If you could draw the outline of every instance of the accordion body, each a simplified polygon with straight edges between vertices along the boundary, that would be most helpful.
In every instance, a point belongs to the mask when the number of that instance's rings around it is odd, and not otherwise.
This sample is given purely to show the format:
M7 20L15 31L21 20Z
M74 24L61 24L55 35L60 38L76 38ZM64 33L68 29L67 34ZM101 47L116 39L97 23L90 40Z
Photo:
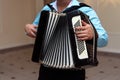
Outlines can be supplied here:
M38 27L37 35L34 46L32 58L32 61L36 62L40 62L39 61L43 64L49 67L65 69L72 68L76 68L90 66L95 66L98 64L97 55L97 39L96 34L97 34L93 25L93 31L94 29L95 36L92 40L84 41L78 41L75 35L74 31L74 27L81 26L80 21L83 20L92 25L89 20L87 16L85 14L78 10L76 10L66 13L60 13L48 11L42 11Z

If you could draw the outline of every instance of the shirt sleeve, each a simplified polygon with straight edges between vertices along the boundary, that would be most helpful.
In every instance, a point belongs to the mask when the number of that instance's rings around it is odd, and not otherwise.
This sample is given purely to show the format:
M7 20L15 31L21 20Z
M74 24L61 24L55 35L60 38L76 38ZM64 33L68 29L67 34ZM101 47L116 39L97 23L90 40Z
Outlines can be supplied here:
M38 26L40 17L41 15L41 11L46 10L50 11L50 9L46 4L36 16L32 24L36 26Z
M108 43L108 35L106 31L101 24L100 20L95 11L96 10L91 9L93 8L88 7L84 7L80 9L82 11L89 16L89 18L93 24L98 34L98 47L103 47L107 45Z
M36 26L38 26L40 17L40 12L39 12L34 20L32 24Z

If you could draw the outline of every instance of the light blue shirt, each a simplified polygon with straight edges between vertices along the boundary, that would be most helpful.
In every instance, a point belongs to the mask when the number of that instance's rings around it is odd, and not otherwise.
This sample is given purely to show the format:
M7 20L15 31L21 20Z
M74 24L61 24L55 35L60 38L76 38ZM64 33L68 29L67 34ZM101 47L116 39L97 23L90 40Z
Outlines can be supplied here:
M107 45L108 43L108 37L107 33L104 28L103 28L99 19L99 18L96 13L92 8L88 7L83 7L78 10L80 10L89 16L90 19L94 26L97 31L98 35L98 47L103 47ZM72 0L68 6L65 8L68 8L72 6L79 6L79 3L81 3L76 0ZM35 19L33 23L34 25L38 25L40 16L40 12L39 12ZM51 4L56 10L57 12L57 7L56 3L57 1L53 2ZM50 8L48 6L44 6L42 10L49 10L50 12Z

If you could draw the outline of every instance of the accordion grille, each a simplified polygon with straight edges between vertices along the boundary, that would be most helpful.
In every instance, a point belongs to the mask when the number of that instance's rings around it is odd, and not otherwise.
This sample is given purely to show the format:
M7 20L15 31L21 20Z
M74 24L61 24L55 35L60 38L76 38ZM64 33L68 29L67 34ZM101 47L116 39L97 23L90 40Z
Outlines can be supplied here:
M69 32L68 25L67 25L65 20L66 20L65 14L61 13L63 14L61 14L50 12L49 14L49 18L47 28L45 33L43 49L42 54L44 54L44 59L43 57L42 63L46 65L46 66L58 68L73 68L74 66L73 61L71 48L70 37Z

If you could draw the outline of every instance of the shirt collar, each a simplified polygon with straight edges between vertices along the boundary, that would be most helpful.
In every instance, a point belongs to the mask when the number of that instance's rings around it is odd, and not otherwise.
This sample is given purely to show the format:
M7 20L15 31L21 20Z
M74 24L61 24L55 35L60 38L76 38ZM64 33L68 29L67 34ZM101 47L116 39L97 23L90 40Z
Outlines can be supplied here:
M79 4L80 2L76 0L72 0L69 4L65 9L70 7L73 6L79 6ZM55 8L56 12L57 10L57 3L56 5L57 1L57 0L54 2L50 4Z

